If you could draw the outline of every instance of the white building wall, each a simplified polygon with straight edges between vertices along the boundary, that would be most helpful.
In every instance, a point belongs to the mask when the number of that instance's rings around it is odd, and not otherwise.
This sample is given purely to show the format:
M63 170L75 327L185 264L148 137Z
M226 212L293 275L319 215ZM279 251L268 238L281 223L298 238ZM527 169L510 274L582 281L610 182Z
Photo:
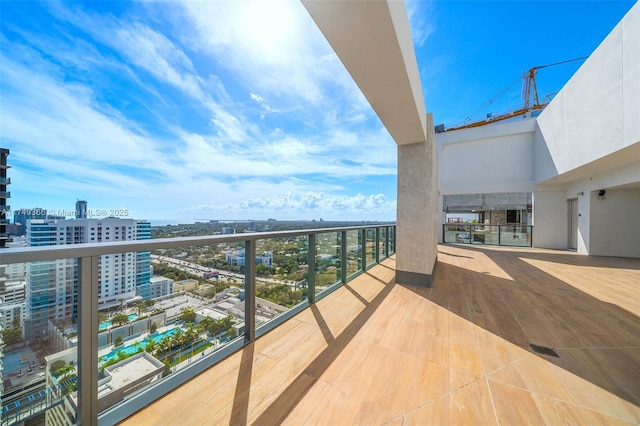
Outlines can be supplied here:
M21 281L25 279L26 275L26 263L15 263L13 264L9 264L4 266L4 272L7 276L7 281Z
M537 120L538 126L536 130L536 181L540 182L570 171L606 156L640 141L640 63L640 8L637 3L592 54L540 115Z
M534 185L533 152L535 129L535 119L526 119L436 134L439 168L439 186L441 194L463 194L513 192L532 192Z
M564 190L556 191L538 191L533 193L533 239L532 243L534 247L539 247L559 249L567 248L568 235L567 220L562 220L568 216L566 195Z
M598 191L592 191L589 196L591 206L590 213L590 247L589 254L640 258L640 189L608 189L603 197L598 197Z
M21 325L26 318L26 303L24 300L20 302L13 302L13 303L2 301L0 299L0 326L5 329L12 328L15 320Z

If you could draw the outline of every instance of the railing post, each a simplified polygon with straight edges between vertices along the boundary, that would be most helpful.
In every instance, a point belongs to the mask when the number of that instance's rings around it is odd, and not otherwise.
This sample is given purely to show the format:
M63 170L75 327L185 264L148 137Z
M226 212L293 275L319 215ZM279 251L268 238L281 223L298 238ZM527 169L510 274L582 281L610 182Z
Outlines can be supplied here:
M98 333L99 326L98 317L98 256L78 258L78 313L79 317L78 326L79 337L77 353L78 373L78 406L76 416L78 425L88 426L97 424L98 412Z
M394 255L395 254L396 246L396 234L397 236L396 230L397 230L396 226L393 226L389 228L392 230L392 236L390 239L391 251Z
M316 261L316 243L315 234L308 234L308 259L307 263L308 267L307 272L307 296L310 304L315 302L315 283Z
M375 258L376 264L380 262L380 227L376 227L375 230Z
M385 243L384 241L385 247L385 253L387 258L390 257L390 228L391 227L387 226L385 228Z
M341 231L341 253L340 257L341 261L341 281L344 285L347 281L347 231Z
M367 269L367 233L366 228L364 228L360 230L362 244L361 244L362 272L366 271Z
M501 225L498 224L497 227L498 225L498 246L501 246Z
M255 279L255 274L256 244L255 240L247 240L245 243L245 312L245 343L249 343L255 341L255 316L256 306Z

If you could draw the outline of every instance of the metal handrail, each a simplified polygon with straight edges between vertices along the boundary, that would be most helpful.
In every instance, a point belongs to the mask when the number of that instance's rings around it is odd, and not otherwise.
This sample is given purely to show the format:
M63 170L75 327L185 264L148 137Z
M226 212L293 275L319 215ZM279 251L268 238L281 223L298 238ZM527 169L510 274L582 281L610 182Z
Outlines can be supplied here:
M74 258L78 260L78 396L76 418L80 424L97 424L98 418L107 423L116 423L147 404L187 381L195 375L227 356L255 340L257 332L254 322L255 314L255 264L249 261L245 265L245 330L244 339L235 341L208 357L210 361L196 363L173 375L151 386L143 392L132 397L125 402L99 413L98 406L97 372L98 358L98 257L104 255L226 243L243 242L247 259L256 257L256 241L266 239L308 236L308 270L315 270L315 235L335 232L341 234L343 243L341 264L346 266L346 251L344 247L347 231L358 231L363 244L361 273L368 269L365 250L367 229L375 229L375 250L373 264L382 260L379 252L380 234L379 228L386 228L384 242L386 248L385 258L396 250L389 250L390 244L395 248L396 232L388 232L396 226L395 222L371 225L237 234L170 238L143 240L16 248L6 248L0 251L0 265ZM342 272L341 280L332 287L315 295L314 273L308 276L308 300L289 310L286 315L282 315L268 327L260 326L261 335L280 324L334 289L358 274L353 274L348 277Z
M145 240L120 241L97 243L86 243L56 246L5 248L0 251L0 265L71 258L97 256L129 252L176 248L188 246L198 246L225 243L252 241L273 238L280 238L302 236L344 231L349 231L365 229L372 229L388 226L396 226L395 222L382 224L342 227L305 229L301 230L265 232L186 237L164 238Z

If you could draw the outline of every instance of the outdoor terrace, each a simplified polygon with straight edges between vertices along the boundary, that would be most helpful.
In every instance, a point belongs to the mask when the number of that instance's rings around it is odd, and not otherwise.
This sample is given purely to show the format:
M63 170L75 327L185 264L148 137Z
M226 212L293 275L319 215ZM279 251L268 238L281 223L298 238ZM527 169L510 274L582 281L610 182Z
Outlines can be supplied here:
M125 420L122 424L296 424L393 424L638 424L640 420L640 299L640 259L585 256L571 252L521 248L440 245L434 288L410 287L394 283L395 259L387 259L263 336ZM557 356L537 352L529 345L552 348Z

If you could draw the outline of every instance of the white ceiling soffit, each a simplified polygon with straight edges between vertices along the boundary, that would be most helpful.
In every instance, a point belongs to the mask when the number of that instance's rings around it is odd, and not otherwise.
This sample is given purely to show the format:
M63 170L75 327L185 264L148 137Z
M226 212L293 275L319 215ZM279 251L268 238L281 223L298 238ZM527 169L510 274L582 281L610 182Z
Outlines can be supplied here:
M303 4L374 110L398 145L417 143L426 141L426 113L417 63L407 14L404 2L395 0L385 1L332 1L302 0Z

